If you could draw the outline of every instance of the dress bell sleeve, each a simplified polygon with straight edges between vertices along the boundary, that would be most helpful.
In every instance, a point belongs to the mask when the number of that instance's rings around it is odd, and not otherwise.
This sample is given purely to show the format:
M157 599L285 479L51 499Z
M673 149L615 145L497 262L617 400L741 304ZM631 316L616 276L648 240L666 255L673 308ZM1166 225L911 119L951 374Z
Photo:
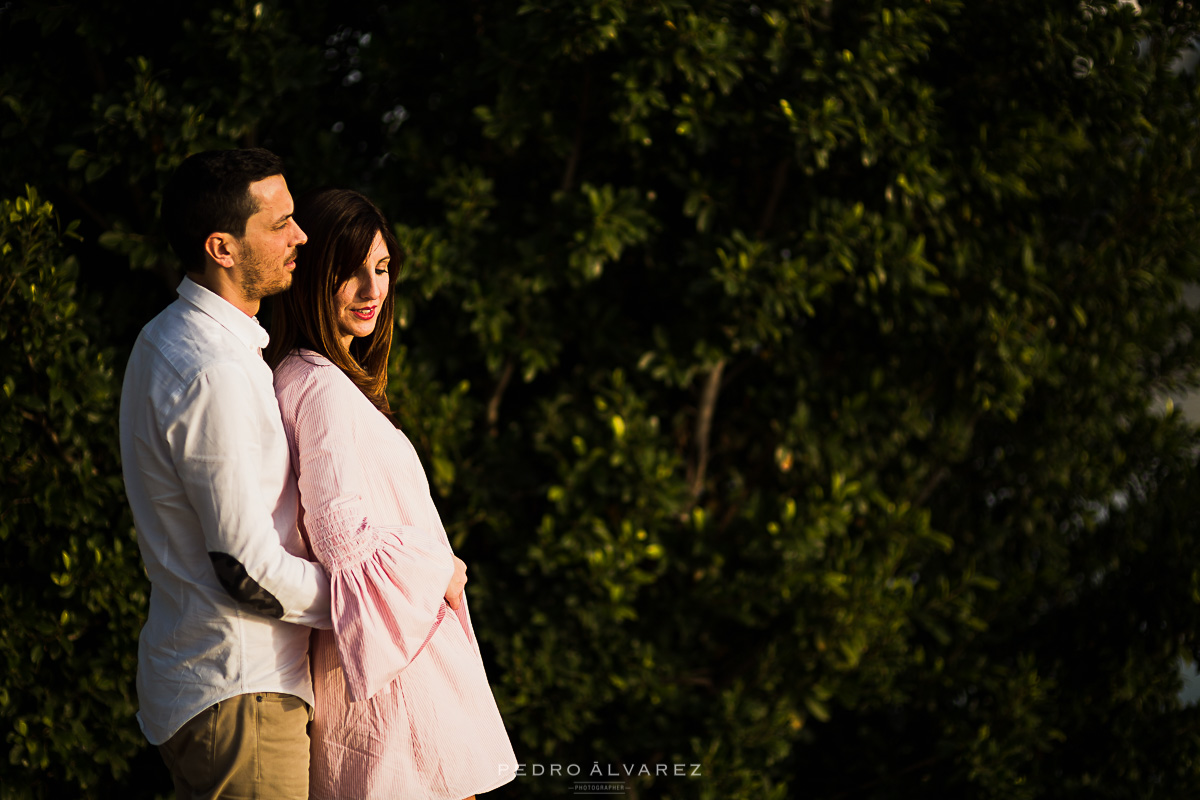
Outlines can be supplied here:
M296 467L305 527L313 553L329 573L333 630L350 697L355 703L368 699L395 679L422 650L447 612L443 597L453 572L452 554L434 534L412 526L380 527L371 523L364 498L367 488L360 448L387 447L391 443L369 439L360 429L361 415L379 413L336 366L315 366L298 385L280 387L278 374L276 388Z

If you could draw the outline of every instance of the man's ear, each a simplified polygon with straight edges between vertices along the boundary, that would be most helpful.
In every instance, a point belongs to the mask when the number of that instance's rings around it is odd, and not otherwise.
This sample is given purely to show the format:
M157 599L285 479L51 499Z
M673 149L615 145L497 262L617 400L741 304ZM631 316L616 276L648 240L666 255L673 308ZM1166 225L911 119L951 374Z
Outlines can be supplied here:
M208 256L220 266L226 268L232 268L235 264L239 251L237 239L230 234L219 232L214 232L208 236L205 242L205 250Z

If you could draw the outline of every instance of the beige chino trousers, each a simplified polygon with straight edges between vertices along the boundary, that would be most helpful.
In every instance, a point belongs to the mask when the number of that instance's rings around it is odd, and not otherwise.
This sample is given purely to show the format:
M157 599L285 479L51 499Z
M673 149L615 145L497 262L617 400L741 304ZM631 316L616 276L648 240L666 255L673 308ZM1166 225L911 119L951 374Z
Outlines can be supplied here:
M308 790L310 741L307 731L310 711L306 703L293 695L263 692L235 696L211 706L190 720L159 749L174 781L178 800L307 800Z

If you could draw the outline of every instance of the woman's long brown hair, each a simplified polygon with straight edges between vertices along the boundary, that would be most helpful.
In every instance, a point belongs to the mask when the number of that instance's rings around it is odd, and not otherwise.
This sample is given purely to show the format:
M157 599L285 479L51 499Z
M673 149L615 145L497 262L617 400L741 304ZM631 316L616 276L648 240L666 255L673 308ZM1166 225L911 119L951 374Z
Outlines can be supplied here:
M271 299L270 342L263 356L273 370L295 348L312 349L338 366L380 411L390 416L390 409L386 396L387 368L394 327L394 287L403 257L383 214L367 197L351 190L325 189L301 198L293 216L309 239L300 249L291 289ZM378 313L375 329L369 336L353 338L348 351L341 342L334 294L366 260L377 233L381 235L392 259L388 271L388 293Z

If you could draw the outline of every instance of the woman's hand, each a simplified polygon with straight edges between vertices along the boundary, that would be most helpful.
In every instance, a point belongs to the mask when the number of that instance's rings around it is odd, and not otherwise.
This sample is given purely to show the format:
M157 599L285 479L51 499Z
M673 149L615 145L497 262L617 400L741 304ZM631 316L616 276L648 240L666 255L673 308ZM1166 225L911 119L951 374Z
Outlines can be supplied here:
M452 556L454 563L454 571L445 594L445 599L451 609L457 611L461 605L462 595L467 579L466 573L467 567L465 563L456 556Z

